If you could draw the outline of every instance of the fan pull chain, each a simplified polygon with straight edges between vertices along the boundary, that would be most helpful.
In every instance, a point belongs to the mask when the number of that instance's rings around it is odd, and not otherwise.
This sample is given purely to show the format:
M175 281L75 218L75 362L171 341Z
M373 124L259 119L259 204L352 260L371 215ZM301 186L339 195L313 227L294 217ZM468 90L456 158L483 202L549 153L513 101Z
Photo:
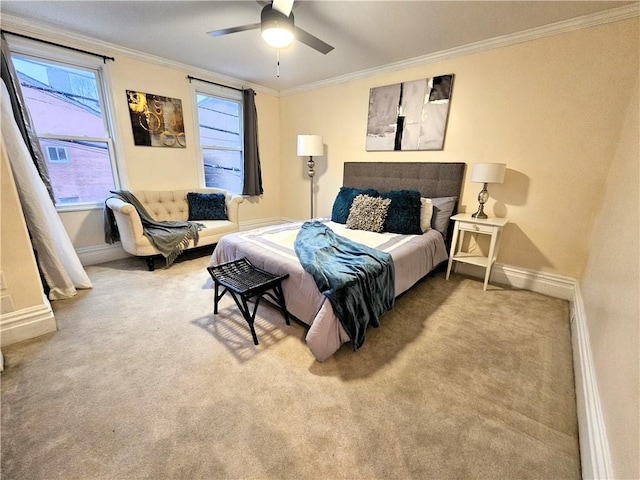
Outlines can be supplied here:
M277 53L277 57L276 70L276 74L279 79L280 75L280 51L278 48Z

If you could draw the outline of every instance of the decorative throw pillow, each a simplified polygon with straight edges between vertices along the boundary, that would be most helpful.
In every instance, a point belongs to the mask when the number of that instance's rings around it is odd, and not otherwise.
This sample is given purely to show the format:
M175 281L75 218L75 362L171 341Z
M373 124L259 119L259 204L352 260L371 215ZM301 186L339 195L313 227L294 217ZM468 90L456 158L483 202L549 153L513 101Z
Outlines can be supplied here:
M331 220L335 222L345 224L347 221L352 203L355 197L361 194L368 195L372 197L378 197L379 195L375 189L361 189L349 187L341 187L337 195L332 208Z
M395 190L379 194L381 198L386 198L391 199L391 202L385 223L384 231L403 234L422 234L420 223L421 201L420 193L415 190Z
M431 199L427 198L421 198L420 225L421 231L424 233L431 228L431 221L433 213L433 204Z
M225 196L223 193L210 193L212 194L189 192L191 193L187 193L187 200L189 208L188 221L203 220L226 220L228 219L226 211Z
M450 197L442 197L432 198L431 200L433 204L433 213L431 222L432 228L438 230L442 235L446 237L449 223L457 202L457 197L454 196Z
M384 199L377 197L372 197L368 195L360 194L353 200L349 215L345 226L350 229L362 230L374 232L381 232L383 229L388 210L391 203L391 199Z

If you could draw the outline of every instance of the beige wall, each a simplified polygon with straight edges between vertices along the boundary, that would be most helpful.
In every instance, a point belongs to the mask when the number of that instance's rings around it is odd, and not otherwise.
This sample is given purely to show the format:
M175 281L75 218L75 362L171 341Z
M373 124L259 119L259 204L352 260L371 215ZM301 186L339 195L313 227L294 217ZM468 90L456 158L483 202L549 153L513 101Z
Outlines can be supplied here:
M198 187L199 149L195 144L191 85L186 77L188 72L144 62L121 55L107 65L107 75L113 94L113 116L115 120L115 133L124 182L123 189L185 189ZM185 124L186 148L167 148L134 146L126 94L126 90L136 90L181 99ZM259 141L265 195L246 200L240 207L240 221L245 222L265 218L280 217L280 158L279 151L280 121L279 98L258 91L256 98L256 106L259 117ZM61 217L75 247L79 248L104 245L104 236L102 224L102 210L61 213Z
M604 192L604 179L608 174L630 95L638 75L638 18L585 29L560 35L372 77L281 98L282 162L296 167L283 169L283 217L307 218L309 186L302 159L296 157L296 135L304 132L323 135L327 150L326 158L317 159L317 215L329 215L333 199L341 183L342 165L345 161L463 161L470 167L475 162L505 162L508 169L504 185L490 185L489 214L509 217L498 261L511 265L580 278L583 274L594 216ZM455 73L452 101L444 150L433 152L365 152L365 143L369 88L448 73ZM461 200L462 207L474 211L480 186L466 181Z
M615 478L640 478L640 468L638 456L640 449L640 394L639 305L640 283L639 246L640 196L639 192L640 174L639 116L638 87L638 82L628 106L626 121L621 131L621 138L606 184L606 194L599 210L591 239L589 256L582 284L582 291L598 387L614 468Z
M109 66L112 94L114 99L113 114L117 121L117 129L116 133L124 158L128 180L127 188L132 190L157 189L182 189L198 185L198 176L196 159L197 149L194 140L192 95L190 85L185 72L142 62L125 57L118 57ZM140 91L173 98L181 99L183 112L186 141L186 148L171 148L135 146L130 121L126 90Z

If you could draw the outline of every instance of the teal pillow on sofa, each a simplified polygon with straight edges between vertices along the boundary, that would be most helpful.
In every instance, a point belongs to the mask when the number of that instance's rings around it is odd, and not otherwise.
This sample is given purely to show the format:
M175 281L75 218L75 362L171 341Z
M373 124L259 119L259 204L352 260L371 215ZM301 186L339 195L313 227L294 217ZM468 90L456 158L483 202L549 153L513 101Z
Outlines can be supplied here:
M187 200L189 208L188 221L203 220L228 220L226 209L225 196L223 193L210 193L212 194L189 192L191 193L187 193Z
M384 231L393 233L406 234L423 234L420 225L421 201L421 193L415 190L394 190L380 194L380 198L387 198L391 200L385 224Z
M379 195L378 191L374 189L363 189L348 187L341 187L337 195L332 208L331 220L338 223L346 224L353 201L355 197L361 194L370 196L371 197L378 197Z

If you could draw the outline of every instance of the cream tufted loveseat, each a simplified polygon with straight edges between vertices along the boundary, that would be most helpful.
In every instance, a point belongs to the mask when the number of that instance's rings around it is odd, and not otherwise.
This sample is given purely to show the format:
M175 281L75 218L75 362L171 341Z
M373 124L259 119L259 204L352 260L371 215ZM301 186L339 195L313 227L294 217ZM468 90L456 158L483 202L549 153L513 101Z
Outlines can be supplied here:
M187 193L191 192L204 193L224 193L228 220L198 220L198 223L205 224L205 228L199 231L198 247L214 244L224 235L233 232L239 231L239 204L243 202L243 197L239 195L233 195L224 190L212 188L204 189L177 190L167 191L131 191L154 219L160 221L188 221L189 211L187 199ZM154 270L154 256L161 254L143 233L143 229L140 217L134 206L114 197L106 199L106 204L113 212L117 225L123 249L131 255L145 257L150 270ZM192 241L188 248L194 248Z

